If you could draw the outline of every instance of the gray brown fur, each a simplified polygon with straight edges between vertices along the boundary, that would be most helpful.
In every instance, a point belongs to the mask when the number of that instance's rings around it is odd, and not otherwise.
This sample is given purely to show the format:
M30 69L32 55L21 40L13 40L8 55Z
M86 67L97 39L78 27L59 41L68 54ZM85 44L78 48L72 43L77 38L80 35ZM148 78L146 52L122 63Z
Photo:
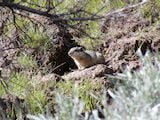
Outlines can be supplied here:
M70 49L68 53L68 54L74 61L78 67L78 69L84 69L86 68L94 65L97 64L105 63L105 59L103 55L101 53L92 51L90 50L86 50L82 47L74 47Z

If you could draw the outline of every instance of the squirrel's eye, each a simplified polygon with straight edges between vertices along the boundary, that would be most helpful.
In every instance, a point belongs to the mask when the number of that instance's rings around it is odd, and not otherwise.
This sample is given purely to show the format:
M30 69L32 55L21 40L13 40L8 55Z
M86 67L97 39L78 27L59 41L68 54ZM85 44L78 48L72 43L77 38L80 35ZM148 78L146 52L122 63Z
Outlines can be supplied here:
M79 51L83 51L83 49L84 48L80 47Z

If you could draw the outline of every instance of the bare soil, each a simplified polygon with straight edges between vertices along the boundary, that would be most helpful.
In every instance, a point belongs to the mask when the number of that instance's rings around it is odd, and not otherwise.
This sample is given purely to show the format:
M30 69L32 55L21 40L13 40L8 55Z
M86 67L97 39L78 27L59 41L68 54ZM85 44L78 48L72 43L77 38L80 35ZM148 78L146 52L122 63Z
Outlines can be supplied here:
M130 66L132 69L136 69L140 67L142 64L137 53L137 51L139 48L144 56L147 50L153 53L160 50L160 36L159 38L160 31L159 27L160 23L150 23L150 21L144 18L143 18L141 14L137 12L131 12L129 13L125 13L115 14L112 16L105 18L101 29L103 33L104 37L104 42L96 49L102 52L105 56L106 60L108 63L108 67L112 68L115 72L120 72L124 69L126 65Z

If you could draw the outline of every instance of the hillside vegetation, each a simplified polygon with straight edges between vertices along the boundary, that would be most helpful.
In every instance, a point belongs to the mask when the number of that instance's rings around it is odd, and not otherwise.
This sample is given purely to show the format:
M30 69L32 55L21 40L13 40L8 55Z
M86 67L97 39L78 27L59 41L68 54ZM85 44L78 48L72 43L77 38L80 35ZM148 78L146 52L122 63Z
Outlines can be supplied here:
M2 0L0 3L0 89L0 119L35 120L115 120L133 120L138 119L143 120L155 120L160 118L160 91L159 87L160 81L160 59L159 55L160 45L160 0L106 0L46 0ZM84 46L85 48L101 52L105 56L106 62L104 65L96 65L86 69L78 71L74 62L68 55L69 49L75 46Z

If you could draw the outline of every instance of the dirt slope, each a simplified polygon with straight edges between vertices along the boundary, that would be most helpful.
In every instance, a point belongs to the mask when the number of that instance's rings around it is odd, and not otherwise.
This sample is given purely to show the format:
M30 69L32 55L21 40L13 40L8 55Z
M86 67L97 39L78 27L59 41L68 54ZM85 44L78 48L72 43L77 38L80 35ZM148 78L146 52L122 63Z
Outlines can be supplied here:
M159 27L160 23L157 22L159 21L155 21L155 23L150 23L148 19L143 18L141 14L137 11L133 12L125 13L121 13L115 14L106 18L105 19L102 26L102 31L104 35L104 42L97 49L102 52L105 56L108 62L108 66L113 69L113 70L118 72L125 67L124 66L128 65L133 68L138 68L141 64L141 60L140 62L139 58L136 53L139 47L144 55L147 50L150 50L152 53L160 49L160 36L159 38L160 31Z

